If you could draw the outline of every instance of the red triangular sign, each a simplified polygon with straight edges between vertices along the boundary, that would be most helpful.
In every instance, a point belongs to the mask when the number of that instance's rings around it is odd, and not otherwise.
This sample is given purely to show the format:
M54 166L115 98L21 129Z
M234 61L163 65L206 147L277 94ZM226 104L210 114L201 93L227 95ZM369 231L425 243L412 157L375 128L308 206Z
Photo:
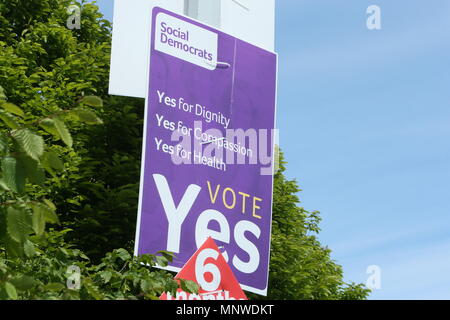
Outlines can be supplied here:
M162 294L160 300L248 300L228 264L213 239L210 236L205 242L194 254L175 277L175 279L182 279L194 281L199 284L200 289L198 294L191 294L179 289L175 298L169 293Z

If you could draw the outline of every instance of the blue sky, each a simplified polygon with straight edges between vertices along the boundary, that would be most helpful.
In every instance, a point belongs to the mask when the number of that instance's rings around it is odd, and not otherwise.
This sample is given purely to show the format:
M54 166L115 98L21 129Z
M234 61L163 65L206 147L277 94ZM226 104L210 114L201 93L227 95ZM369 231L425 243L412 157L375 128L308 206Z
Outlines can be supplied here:
M432 6L428 1L304 0L277 0L277 50L280 59L279 74L278 121L282 146L288 162L288 177L297 179L303 190L300 194L303 206L310 210L319 210L323 219L320 240L333 251L332 256L344 269L346 281L367 282L367 266L378 265L381 270L381 289L373 292L370 299L450 299L450 48L450 1L434 0ZM366 28L367 7L374 4L381 8L382 29L370 31ZM112 18L112 0L99 0L98 4L108 19Z

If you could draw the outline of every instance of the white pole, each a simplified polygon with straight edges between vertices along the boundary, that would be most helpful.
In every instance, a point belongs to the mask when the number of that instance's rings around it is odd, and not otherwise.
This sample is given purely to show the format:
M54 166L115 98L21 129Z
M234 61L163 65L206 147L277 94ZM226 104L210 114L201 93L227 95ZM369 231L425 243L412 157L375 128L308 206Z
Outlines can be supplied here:
M185 4L184 13L188 16L203 22L217 28L221 28L221 0L185 0Z

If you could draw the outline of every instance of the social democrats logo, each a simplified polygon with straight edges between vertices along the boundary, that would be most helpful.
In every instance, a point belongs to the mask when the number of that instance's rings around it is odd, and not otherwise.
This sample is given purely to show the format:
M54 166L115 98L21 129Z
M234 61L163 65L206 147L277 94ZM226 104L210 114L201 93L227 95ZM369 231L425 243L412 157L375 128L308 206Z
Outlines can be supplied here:
M159 51L173 56L207 69L212 70L216 69L217 61L218 34L188 22L176 18L163 13L159 13L156 18L155 31L155 49Z

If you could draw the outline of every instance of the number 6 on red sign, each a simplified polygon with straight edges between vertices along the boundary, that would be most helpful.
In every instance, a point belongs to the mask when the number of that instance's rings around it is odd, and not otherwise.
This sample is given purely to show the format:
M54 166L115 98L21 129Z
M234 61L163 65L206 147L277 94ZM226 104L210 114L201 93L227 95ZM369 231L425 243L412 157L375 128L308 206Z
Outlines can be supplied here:
M175 278L180 279L196 281L199 285L200 289L198 294L189 294L179 289L175 298L168 294L163 294L160 299L167 300L248 300L240 286L234 275L213 239L210 237L205 242L188 261Z
M211 258L215 260L219 257L219 252L213 249L207 248L200 252L197 257L195 267L195 273L197 280L199 284L203 290L212 292L217 290L221 282L221 273L219 269L215 264L211 263L206 263L207 259ZM206 273L212 274L212 280L208 282L205 278Z

